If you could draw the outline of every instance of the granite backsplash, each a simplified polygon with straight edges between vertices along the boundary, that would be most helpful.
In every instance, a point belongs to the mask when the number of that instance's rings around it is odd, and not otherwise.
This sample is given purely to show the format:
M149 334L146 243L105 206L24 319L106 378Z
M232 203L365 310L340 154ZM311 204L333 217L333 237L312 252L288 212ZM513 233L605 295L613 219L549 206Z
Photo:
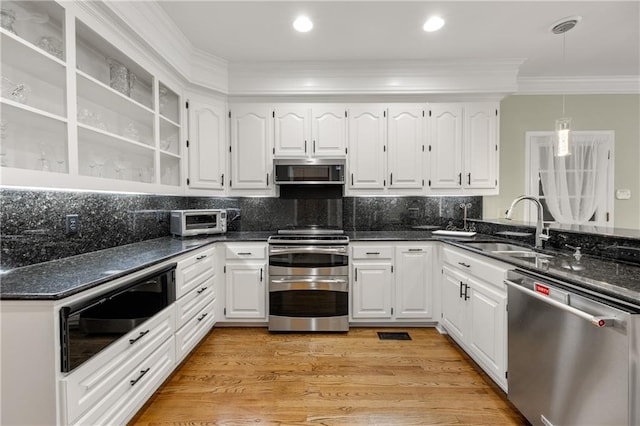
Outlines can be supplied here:
M482 221L482 197L346 197L339 199L285 199L273 197L197 197L39 190L4 189L0 190L0 268L5 270L169 235L169 212L174 209L223 208L228 210L228 232L275 231L286 227L316 225L340 228L350 231L402 231L418 226L463 229L464 206L467 206L468 226L472 226L480 233L491 235L505 231L529 231L532 235L521 237L509 235L509 239L519 239L533 244L532 228L520 226L508 226ZM567 250L566 245L581 246L583 253L638 263L640 258L640 240L552 230L548 247ZM65 216L72 214L79 214L80 232L74 235L67 235L65 231Z
M0 192L0 267L5 270L169 235L169 211L175 209L223 208L228 210L228 232L272 231L293 226L321 225L352 230L382 230L387 231L411 229L415 225L446 225L452 223L461 228L463 213L460 203L469 203L468 216L475 218L482 218L482 197L346 197L339 199L284 199L271 197L195 197L42 190L26 190L2 188ZM71 214L79 215L79 233L71 235L66 234L65 216Z

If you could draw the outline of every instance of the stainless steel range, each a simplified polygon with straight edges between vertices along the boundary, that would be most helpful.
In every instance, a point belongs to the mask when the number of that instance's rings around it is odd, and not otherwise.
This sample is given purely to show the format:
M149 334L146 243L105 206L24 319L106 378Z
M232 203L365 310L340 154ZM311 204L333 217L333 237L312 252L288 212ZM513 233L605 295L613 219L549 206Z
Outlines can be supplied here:
M268 326L270 331L326 331L343 332L349 330L348 315L348 300L349 240L342 230L310 227L301 229L286 229L269 238L269 321Z

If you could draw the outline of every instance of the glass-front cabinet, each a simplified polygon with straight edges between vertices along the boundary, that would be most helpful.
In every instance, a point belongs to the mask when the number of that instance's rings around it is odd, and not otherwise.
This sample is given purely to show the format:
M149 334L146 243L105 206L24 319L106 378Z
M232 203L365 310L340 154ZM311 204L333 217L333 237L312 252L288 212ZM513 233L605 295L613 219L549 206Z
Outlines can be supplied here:
M0 165L2 169L2 184L9 185L140 191L178 193L182 183L181 114L181 98L175 84L164 81L127 55L60 4L52 1L3 1L1 7L1 126Z

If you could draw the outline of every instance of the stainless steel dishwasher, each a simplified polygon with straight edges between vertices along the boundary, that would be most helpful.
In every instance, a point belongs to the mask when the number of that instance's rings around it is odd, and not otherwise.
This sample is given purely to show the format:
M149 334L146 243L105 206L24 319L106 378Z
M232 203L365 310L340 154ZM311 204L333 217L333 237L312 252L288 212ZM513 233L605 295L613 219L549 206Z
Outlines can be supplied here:
M573 285L519 270L509 271L506 282L508 286L508 398L533 425L571 425L640 425L640 328L640 307L622 301L608 299Z

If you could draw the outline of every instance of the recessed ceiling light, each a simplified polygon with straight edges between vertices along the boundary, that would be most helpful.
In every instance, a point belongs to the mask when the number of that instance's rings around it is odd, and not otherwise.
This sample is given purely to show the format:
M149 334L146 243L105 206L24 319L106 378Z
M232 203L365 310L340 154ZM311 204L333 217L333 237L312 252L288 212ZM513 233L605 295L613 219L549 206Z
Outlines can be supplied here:
M310 31L313 27L313 23L312 22L308 17L304 16L300 16L294 21L293 25L295 29L299 32L306 32Z
M423 26L423 30L427 32L432 32L440 30L444 25L445 23L444 19L438 16L432 16L427 20Z

